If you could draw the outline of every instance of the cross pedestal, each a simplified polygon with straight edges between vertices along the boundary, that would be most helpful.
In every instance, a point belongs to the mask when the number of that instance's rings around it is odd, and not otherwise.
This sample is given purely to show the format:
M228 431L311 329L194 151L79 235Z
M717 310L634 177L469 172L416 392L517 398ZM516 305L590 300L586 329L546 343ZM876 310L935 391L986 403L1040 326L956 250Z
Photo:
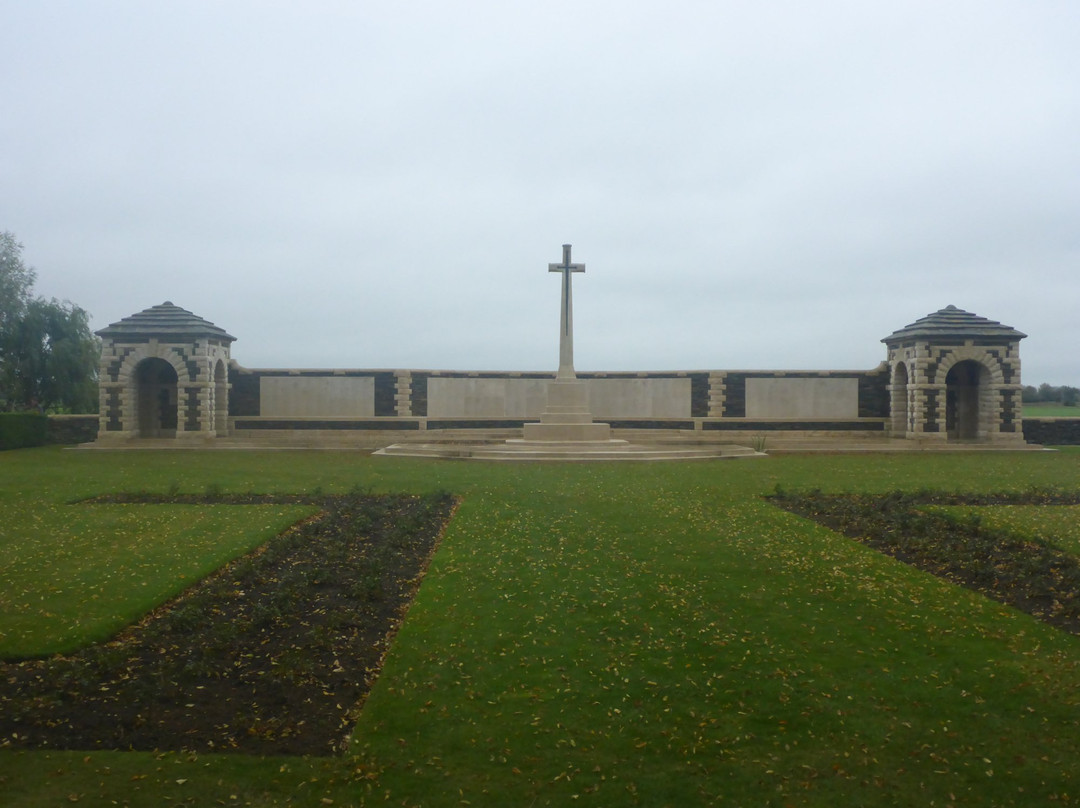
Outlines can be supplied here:
M576 379L570 380L555 380L547 385L547 403L539 423L525 423L523 436L525 441L549 441L566 442L589 441L611 441L610 424L593 422L587 403L587 392L585 384Z

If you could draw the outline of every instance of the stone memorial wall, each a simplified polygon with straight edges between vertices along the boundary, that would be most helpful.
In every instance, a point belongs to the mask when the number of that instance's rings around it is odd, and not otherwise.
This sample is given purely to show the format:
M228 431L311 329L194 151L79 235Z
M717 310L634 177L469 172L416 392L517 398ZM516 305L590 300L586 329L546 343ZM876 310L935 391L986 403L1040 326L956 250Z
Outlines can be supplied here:
M423 439L486 439L520 432L545 414L552 381L570 379L584 391L583 412L614 430L691 438L744 440L764 432L815 437L911 438L923 442L947 441L1022 442L1019 342L1025 335L1010 327L949 306L886 336L887 359L871 370L700 370L621 372L575 372L567 326L560 341L560 371L462 371L419 369L247 369L231 358L232 336L209 322L167 301L102 329L101 390L98 443L151 438L196 441L302 435L339 439L380 441L379 435ZM585 267L571 262L566 248L563 263L550 266L564 275L563 319L569 327L569 276Z

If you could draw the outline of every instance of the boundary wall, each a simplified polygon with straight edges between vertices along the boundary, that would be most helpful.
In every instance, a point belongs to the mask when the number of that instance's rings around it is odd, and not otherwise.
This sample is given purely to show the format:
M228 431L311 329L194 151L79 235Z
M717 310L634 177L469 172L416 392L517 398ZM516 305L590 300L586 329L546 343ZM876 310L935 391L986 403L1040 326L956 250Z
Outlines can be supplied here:
M395 433L404 435L436 432L462 436L521 429L525 422L538 420L546 403L546 384L554 378L554 372L330 369L247 369L233 362L229 370L229 433L233 438L292 434ZM732 433L787 432L805 436L860 435L881 437L887 432L889 417L889 369L884 362L872 371L804 370L579 372L576 376L587 384L590 411L596 420L610 423L614 430L689 433L716 440Z

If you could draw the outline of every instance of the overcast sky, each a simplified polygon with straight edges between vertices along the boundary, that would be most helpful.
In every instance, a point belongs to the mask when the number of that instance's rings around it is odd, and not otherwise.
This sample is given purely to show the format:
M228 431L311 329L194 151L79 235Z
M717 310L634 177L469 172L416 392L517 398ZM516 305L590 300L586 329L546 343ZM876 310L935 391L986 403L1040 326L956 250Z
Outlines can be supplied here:
M754 369L871 369L886 357L880 338L949 303L1020 329L1025 383L1080 384L1080 4L1075 0L840 2L561 2L356 2L0 0L0 230L13 231L38 274L37 294L71 300L90 312L95 329L169 299L236 335L232 356L247 367L312 367L554 370L558 360L558 277L547 272L567 242L588 271L574 277L577 370Z

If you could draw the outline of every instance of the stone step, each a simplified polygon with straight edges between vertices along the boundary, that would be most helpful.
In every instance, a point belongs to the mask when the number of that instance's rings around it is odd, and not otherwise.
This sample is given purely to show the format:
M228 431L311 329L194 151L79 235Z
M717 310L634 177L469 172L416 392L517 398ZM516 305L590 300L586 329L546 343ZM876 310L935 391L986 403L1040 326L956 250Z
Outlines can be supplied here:
M765 456L746 447L729 444L719 444L709 447L679 447L632 444L622 441L598 441L560 442L512 440L502 444L467 445L407 443L397 444L373 452L380 456L513 462L592 462L682 460L699 460L756 457Z

